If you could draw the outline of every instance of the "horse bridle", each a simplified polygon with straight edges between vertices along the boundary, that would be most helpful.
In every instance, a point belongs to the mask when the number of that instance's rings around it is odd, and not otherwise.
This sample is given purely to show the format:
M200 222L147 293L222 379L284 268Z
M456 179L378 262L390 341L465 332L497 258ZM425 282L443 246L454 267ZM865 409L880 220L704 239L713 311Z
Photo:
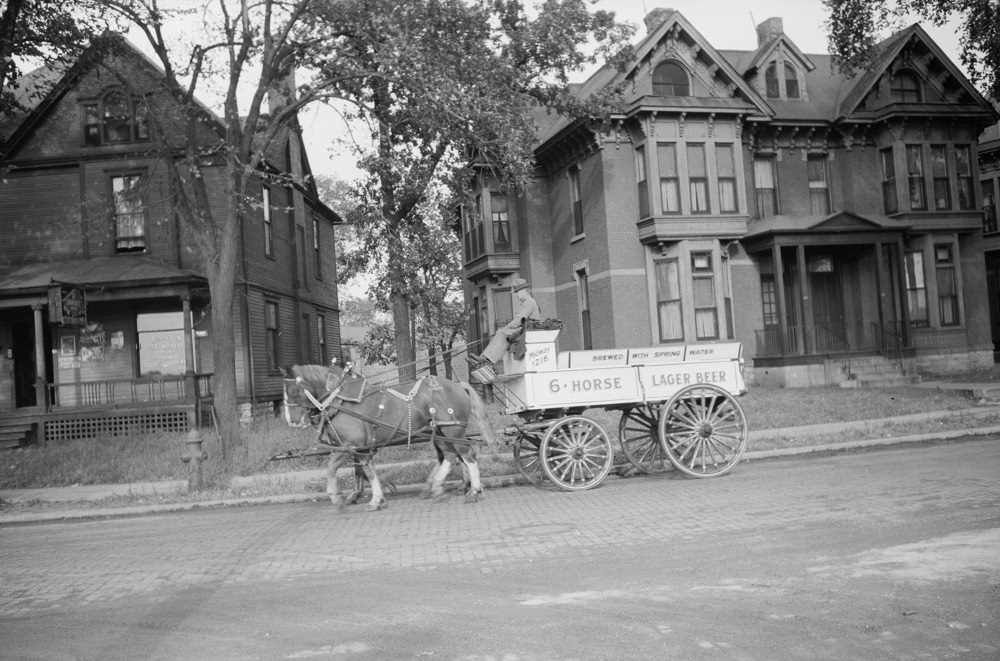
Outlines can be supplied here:
M350 370L344 369L336 386L320 401L313 395L310 389L302 386L304 380L301 376L297 376L293 379L283 379L283 381L290 382L294 381L310 403L318 411L320 415L324 415L326 411L339 396ZM306 428L310 426L310 422L306 421L307 415L300 415L298 423L292 423L288 411L291 405L306 411L307 407L300 403L289 404L287 387L283 387L283 402L286 412L286 423L295 428Z

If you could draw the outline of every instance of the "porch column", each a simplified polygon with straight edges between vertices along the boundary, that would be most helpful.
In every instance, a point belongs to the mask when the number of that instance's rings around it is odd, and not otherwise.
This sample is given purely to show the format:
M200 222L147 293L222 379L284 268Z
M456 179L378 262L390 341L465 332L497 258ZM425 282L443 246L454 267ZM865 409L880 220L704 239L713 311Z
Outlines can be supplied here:
M901 324L900 333L904 347L910 347L910 330L909 303L908 292L906 288L907 281L905 267L905 252L902 240L897 242L893 245L897 256L899 287L901 291L900 302Z
M786 313L787 307L784 284L783 265L781 254L780 246L776 244L771 247L775 278L775 287L777 292L778 304L778 313L781 336L781 350L782 354L790 353L788 350L788 321Z
M816 351L814 318L807 273L804 243L796 246L796 261L798 265L802 305L802 327L803 348L804 352Z
M47 392L46 383L46 368L44 334L44 327L42 314L43 306L40 302L32 305L34 324L35 348L36 378L35 386L36 394L36 405L42 408L42 410L48 410Z
M879 327L879 331L874 338L877 350L884 351L886 347L885 331L887 324L886 320L896 316L890 312L889 307L892 303L892 298L886 298L893 294L886 289L892 285L892 279L887 271L889 264L885 263L885 244L877 241L875 245L876 281L878 296L878 315L877 320Z
M197 398L197 393L195 389L196 384L193 339L193 330L191 320L190 294L186 294L181 297L183 315L185 362L185 381L187 397L188 401L195 401Z

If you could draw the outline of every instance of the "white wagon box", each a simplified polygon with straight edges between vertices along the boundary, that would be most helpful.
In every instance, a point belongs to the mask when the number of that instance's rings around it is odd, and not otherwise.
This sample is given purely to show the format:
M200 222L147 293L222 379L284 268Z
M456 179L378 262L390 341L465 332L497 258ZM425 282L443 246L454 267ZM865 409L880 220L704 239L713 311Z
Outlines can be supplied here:
M738 342L723 342L641 348L558 352L556 348L557 330L527 332L525 357L516 361L509 353L504 360L504 375L496 385L507 404L507 414L526 410L585 407L668 400L685 386L709 383L737 396L746 391L741 362L742 345Z

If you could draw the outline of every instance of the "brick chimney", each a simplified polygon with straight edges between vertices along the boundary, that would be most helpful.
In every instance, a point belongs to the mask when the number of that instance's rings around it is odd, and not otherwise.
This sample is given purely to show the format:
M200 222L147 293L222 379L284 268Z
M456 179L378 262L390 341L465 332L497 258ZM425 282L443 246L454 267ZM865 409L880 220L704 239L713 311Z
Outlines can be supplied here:
M663 23L673 14L675 10L671 8L655 8L648 13L644 20L647 30L647 34L651 33Z
M783 34L783 19L780 17L771 17L757 25L758 48L768 43L778 36Z

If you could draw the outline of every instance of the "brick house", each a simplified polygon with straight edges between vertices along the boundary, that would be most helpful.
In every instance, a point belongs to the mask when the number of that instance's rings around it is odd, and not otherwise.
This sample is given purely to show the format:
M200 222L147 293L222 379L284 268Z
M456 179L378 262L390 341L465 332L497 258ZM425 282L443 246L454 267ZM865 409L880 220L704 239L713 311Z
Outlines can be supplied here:
M184 144L170 108L180 111L162 87L162 71L132 45L120 39L119 48L108 51L91 48L75 65L63 71L39 70L24 77L19 88L29 112L0 126L0 169L0 341L0 439L14 444L34 435L38 440L86 437L154 428L187 430L211 404L212 316L222 313L236 317L237 393L244 405L276 402L282 394L279 365L288 362L325 362L340 351L334 228L340 219L318 199L298 133L289 130L268 153L263 170L295 175L298 184L281 185L261 176L250 181L253 208L240 219L242 240L235 309L212 310L196 235L175 209L176 192L165 163L178 153L164 147L150 130L153 107L170 145ZM214 214L226 213L222 163L211 163L203 169ZM217 144L226 127L206 108L195 147Z
M508 280L515 274L528 278L544 315L562 319L561 349L629 347L736 339L743 343L749 379L792 387L861 381L869 370L890 374L959 369L993 362L983 262L983 219L977 182L977 137L997 114L918 24L885 39L872 68L852 80L835 72L829 55L804 54L785 33L780 17L759 24L757 50L735 52L707 42L679 11L655 9L646 18L647 34L635 46L635 58L625 72L603 68L577 88L581 97L617 83L624 85L624 111L605 132L554 115L540 118L535 177L524 192L503 191L484 173L475 189L476 207L462 211L467 301L475 312L469 330L470 341L482 340L512 315Z

